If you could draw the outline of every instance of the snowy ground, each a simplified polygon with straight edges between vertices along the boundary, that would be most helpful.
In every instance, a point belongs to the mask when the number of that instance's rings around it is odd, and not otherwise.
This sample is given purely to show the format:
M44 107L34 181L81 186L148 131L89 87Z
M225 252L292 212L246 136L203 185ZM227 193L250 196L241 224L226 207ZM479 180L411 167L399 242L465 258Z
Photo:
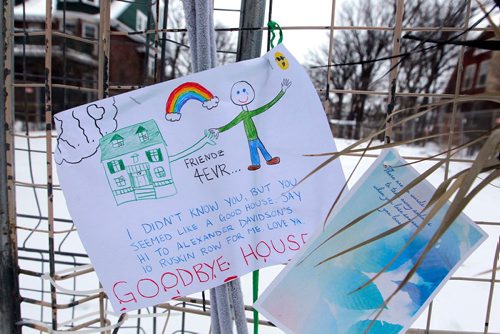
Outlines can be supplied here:
M442 330L483 332L490 285L486 282L467 282L452 280L446 284L435 300L431 319L431 329ZM45 220L39 221L28 216L47 216L47 199L46 190L22 186L23 182L44 185L47 181L47 173L44 152L46 143L42 132L40 138L28 140L21 137L16 137L16 180L18 184L16 191L18 222L20 227L32 228L36 226L40 230L48 230ZM491 277L491 273L480 274L491 269L500 232L500 226L480 225L489 235L488 239L465 263L454 276L484 279ZM500 180L496 179L492 185L485 188L466 209L465 213L476 221L500 222L500 210L494 208L500 204ZM27 257L47 259L49 255L25 251L27 249L48 250L48 240L47 233L31 233L21 228L18 232L18 245L24 249L20 251L20 265L22 269L44 272L49 271L47 263L26 259ZM21 275L22 296L40 299L43 294L44 301L50 301L50 295L39 290L49 291L49 283L37 277ZM97 317L86 315L97 310L97 301L93 301L65 310L58 311L58 323L77 317L84 316L80 323ZM63 252L85 252L76 232L56 234L55 248ZM86 290L99 288L94 272L80 277L75 280L69 279L60 283L67 289ZM187 314L185 320L185 329L192 333L209 333L209 317ZM22 317L29 319L43 320L50 323L50 308L43 309L39 306L24 302L22 306ZM497 283L489 326L490 333L500 333L500 290ZM61 190L56 190L54 194L55 218L70 219ZM415 147L402 147L399 152L404 156L427 156L435 152L436 147L426 146L425 148ZM281 265L261 270L260 291L265 289L282 268ZM181 329L182 313L172 313L164 333L173 333ZM252 292L251 274L241 278L246 304L251 304ZM152 318L142 318L140 324L142 333L151 333L154 325ZM136 333L137 319L129 319L119 333ZM345 173L349 174L356 162L356 158L348 157L341 160ZM435 185L444 179L444 168L431 175L429 181ZM361 164L350 185L351 186L373 159L367 158ZM425 328L428 312L424 312L412 328ZM279 329L264 326L260 326L260 333L282 333ZM455 163L450 166L451 175L468 165L464 163ZM71 225L63 221L55 224L56 231L71 229ZM159 333L164 326L167 317L157 317L156 329ZM60 294L57 303L66 303L71 301L71 296ZM343 140L336 140L338 149L345 147L351 142ZM57 264L56 271L73 267L69 264ZM414 166L421 171L432 163L421 163ZM74 258L61 256L57 258L67 262L72 262ZM28 333L38 332L23 326L23 332ZM88 263L87 259L76 259L77 262ZM111 322L116 322L116 318L110 317ZM193 296L201 299L201 294L197 294ZM152 312L152 308L141 313ZM58 184L56 175L53 183ZM30 148L31 154L24 150ZM250 332L253 325L249 325Z

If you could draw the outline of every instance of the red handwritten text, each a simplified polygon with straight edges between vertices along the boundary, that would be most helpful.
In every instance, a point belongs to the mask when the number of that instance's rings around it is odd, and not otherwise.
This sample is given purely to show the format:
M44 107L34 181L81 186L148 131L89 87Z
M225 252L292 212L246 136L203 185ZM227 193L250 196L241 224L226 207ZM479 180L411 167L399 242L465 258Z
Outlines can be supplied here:
M180 297L182 289L189 286L194 283L204 283L216 279L218 275L230 269L230 263L225 261L222 255L210 263L206 262L199 263L187 268L178 268L163 272L159 277L147 277L139 279L137 282L130 282L123 280L118 281L113 284L113 292L120 304L129 303L137 303L140 298L148 299L157 297L161 292L168 293L174 292L174 296L170 298Z
M303 233L298 236L291 234L285 238L281 238L277 240L265 240L259 241L254 247L251 243L243 247L240 246L241 253L246 264L248 267L250 265L249 260L253 259L257 261L262 259L265 263L274 253L282 254L289 250L294 252L300 250L305 243L305 238L307 235L307 233Z

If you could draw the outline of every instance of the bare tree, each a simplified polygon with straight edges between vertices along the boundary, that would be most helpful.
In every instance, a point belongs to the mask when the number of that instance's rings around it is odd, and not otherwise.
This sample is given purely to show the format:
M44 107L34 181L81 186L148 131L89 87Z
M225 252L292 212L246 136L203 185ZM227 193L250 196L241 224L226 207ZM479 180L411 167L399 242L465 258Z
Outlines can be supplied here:
M406 55L401 59L398 80L398 90L410 93L424 93L439 92L443 90L451 73L455 67L459 49L445 44L429 44L412 40L402 39L401 53ZM414 0L406 3L404 25L418 27L425 26L438 27L456 27L463 24L465 9L465 1L462 5L439 0ZM424 134L429 124L435 123L437 113L429 113L427 117L421 117L411 124L410 128L399 131L399 140L413 138ZM422 41L429 39L446 41L456 34L439 28L436 32L415 34ZM413 98L399 99L399 108L411 110L411 107L430 103L428 96ZM401 115L401 117L408 116L411 111Z
M334 65L360 63L356 65L345 65L337 66L332 69L331 86L338 89L369 90L377 74L381 72L384 64L379 62L366 62L387 55L391 40L389 31L360 30L341 30L335 33L333 56L332 61ZM341 11L340 24L348 26L356 26L360 25L371 26L387 26L394 14L391 6L376 0L358 0L354 2L346 2ZM353 133L348 133L349 137L360 138L360 126L364 119L367 102L370 97L365 94L336 94L337 99L333 104L333 117L337 119L344 117L348 120L355 120L357 125L353 130ZM316 65L322 61L326 65L327 51L325 47L318 51L319 56L309 56L309 64ZM325 82L325 76L320 77L316 76L315 80Z
M326 87L327 74L327 70L325 66L327 62L329 51L327 45L321 45L317 51L309 54L307 58L307 63L311 65L310 75L315 86L316 87L325 91L324 100L328 100L332 110L327 110L328 116L339 121L342 117L345 104L344 97L345 93L335 93L335 102L330 97L330 88L342 90L340 89L352 88L354 73L356 69L354 66L344 66L332 67L329 87ZM343 40L339 40L335 42L335 48L336 52L333 55L333 64L343 64L351 61L350 56L353 51L352 48L353 45Z
M366 29L336 30L332 60L335 66L332 70L330 85L338 90L349 89L365 91L386 90L388 85L387 76L390 64L388 60L376 61L391 56L392 31L373 29L369 27L394 27L396 0L385 1L379 0L355 0L343 3L338 25L351 26L366 26ZM411 40L402 40L401 54L409 54L399 59L400 72L398 78L398 91L425 93L441 90L457 56L456 50L442 45L434 47ZM464 5L452 4L444 0L405 0L403 26L424 27L437 27L436 32L425 36L445 40L451 37L451 33L438 28L445 26L459 26L463 19ZM333 117L338 119L343 118L356 121L357 126L349 136L360 138L360 127L369 112L371 117L383 112L379 99L366 94L336 94L336 99L333 105ZM308 64L314 66L327 64L327 47L322 47L308 58ZM317 87L326 86L326 74L317 68L310 73ZM417 103L426 103L425 99L416 100L406 99L398 99L398 108ZM424 131L426 119L421 119L415 129L415 136ZM373 128L373 124L367 124Z
M364 91L370 90L373 82L387 64L380 62L373 62L369 61L388 55L388 49L391 44L391 33L388 31L366 30L349 30L344 32L343 38L352 43L355 51L353 60L361 62L356 69L353 80L353 89ZM393 20L395 9L394 3L374 0L356 2L353 6L348 7L343 11L342 20L346 22L349 26L363 25L376 27L389 25ZM366 112L368 95L364 94L353 94L351 101L351 109L346 119L356 121L353 137L357 139L360 138L360 128ZM376 87L378 88L386 82L378 82Z

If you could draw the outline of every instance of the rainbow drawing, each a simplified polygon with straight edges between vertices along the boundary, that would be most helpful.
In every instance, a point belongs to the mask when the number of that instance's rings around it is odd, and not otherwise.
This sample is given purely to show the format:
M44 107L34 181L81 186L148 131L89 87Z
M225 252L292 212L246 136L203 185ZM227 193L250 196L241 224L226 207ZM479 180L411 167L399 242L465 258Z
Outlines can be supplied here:
M180 112L185 103L191 100L195 100L202 102L202 106L208 109L211 109L217 106L219 99L204 87L196 82L185 82L173 90L169 96L166 105L166 119L170 121L175 121L179 120L181 116Z

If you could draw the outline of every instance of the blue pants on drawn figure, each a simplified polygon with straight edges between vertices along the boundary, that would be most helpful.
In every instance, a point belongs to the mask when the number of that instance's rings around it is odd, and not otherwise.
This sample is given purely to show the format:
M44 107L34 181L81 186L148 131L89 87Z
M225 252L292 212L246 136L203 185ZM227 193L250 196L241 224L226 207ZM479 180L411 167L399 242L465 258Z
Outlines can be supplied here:
M262 155L268 164L274 164L279 163L279 158L277 157L273 158L268 152L263 144L258 137L257 139L251 140L249 142L250 154L251 158L252 166L248 167L256 167L257 170L260 165L260 159L259 155L258 150L260 150Z

